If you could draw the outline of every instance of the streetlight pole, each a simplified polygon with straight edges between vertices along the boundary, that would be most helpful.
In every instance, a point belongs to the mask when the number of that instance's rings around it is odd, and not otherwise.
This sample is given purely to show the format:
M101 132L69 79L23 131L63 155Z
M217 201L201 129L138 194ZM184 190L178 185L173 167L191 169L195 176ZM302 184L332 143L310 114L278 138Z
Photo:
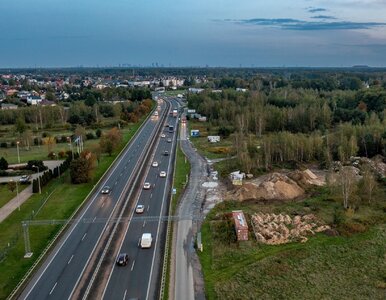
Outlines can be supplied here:
M73 150L72 142L70 137L67 137L67 140L69 143L70 148L72 156L72 161L74 159L74 155Z
M17 141L16 144L17 148L18 160L19 165L20 163L20 158L19 147L19 143L21 142Z
M20 202L19 197L18 186L18 182L16 179L16 185L17 197L18 209L20 212Z

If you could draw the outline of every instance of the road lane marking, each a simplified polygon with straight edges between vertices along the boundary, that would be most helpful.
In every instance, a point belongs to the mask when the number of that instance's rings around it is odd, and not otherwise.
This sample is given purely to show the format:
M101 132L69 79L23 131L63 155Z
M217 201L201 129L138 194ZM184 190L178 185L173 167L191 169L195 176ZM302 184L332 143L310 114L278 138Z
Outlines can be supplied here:
M138 247L140 245L141 239L140 237L138 241Z
M145 227L146 223L146 219L143 224L143 227Z
M81 241L83 241L87 234L86 232L83 236Z
M70 264L74 256L75 255L72 255L68 262L68 264Z
M127 288L124 293L123 300L125 300L127 292Z
M150 198L152 198L153 193L152 195L151 193Z
M132 272L135 264L135 259L132 264L131 270Z
M96 219L96 215L93 220L93 224L94 223Z
M57 286L57 282L56 282L50 292L49 295L51 295L56 287Z
M104 207L105 203L104 201L101 206L102 207Z
M149 206L148 204L147 211L149 211Z
M117 185L118 181L116 181L114 185Z

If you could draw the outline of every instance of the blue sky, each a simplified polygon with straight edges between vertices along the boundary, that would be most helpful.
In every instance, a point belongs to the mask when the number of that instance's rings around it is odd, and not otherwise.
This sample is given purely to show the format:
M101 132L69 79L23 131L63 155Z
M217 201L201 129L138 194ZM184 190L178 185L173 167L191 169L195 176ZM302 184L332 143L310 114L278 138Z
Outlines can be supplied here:
M349 66L363 64L374 66L386 66L386 0L276 0L270 1L256 0L143 0L14 0L0 2L0 67L23 67L114 66L125 64L149 66L156 63L166 66L243 66L247 67L314 66Z

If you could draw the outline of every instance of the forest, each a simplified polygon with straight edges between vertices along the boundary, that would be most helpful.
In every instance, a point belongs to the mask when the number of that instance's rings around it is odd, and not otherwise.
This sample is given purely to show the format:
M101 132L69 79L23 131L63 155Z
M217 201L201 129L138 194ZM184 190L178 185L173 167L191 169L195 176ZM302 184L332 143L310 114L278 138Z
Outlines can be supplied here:
M385 74L377 74L371 77L364 74L324 74L320 79L320 74L296 74L288 76L253 77L249 79L231 78L214 79L208 84L214 87L198 94L189 93L188 98L188 105L199 113L207 117L209 123L208 128L218 128L217 133L224 137L231 135L234 151L241 165L248 171L255 168L270 169L273 165L288 162L318 162L322 166L327 167L335 160L345 161L354 156L372 157L386 154L386 105ZM235 90L236 86L246 88L244 92Z

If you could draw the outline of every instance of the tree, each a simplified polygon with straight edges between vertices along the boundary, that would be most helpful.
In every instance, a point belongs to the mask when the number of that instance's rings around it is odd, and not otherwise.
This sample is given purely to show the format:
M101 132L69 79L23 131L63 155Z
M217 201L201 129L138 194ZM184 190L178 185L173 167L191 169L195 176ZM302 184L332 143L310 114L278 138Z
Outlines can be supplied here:
M18 183L14 182L16 181L10 180L7 185L8 185L8 189L13 193L14 192L16 188L16 184Z
M339 176L340 176L339 181L343 203L344 208L347 209L349 208L349 204L350 200L353 200L357 191L357 184L354 172L353 172L352 168L345 166L344 166L340 169Z
M42 139L43 143L43 144L47 146L47 149L48 153L52 152L52 150L54 146L56 143L56 139L54 137L50 136L51 137L46 137Z
M110 130L102 135L100 139L100 147L102 152L107 153L111 156L112 152L117 149L122 141L122 136L119 130L115 127Z
M3 157L1 157L0 160L0 170L7 170L8 168L8 164L7 160Z
M91 163L87 158L83 157L79 157L71 162L70 167L70 172L71 182L75 184L86 183L89 181L90 177Z
M21 134L25 131L26 127L26 126L24 118L20 117L19 116L16 120L15 127L16 133L17 131L20 135Z
M373 194L376 190L377 186L377 182L375 177L369 165L366 165L363 170L362 186L362 190L368 201L368 203L371 203Z

